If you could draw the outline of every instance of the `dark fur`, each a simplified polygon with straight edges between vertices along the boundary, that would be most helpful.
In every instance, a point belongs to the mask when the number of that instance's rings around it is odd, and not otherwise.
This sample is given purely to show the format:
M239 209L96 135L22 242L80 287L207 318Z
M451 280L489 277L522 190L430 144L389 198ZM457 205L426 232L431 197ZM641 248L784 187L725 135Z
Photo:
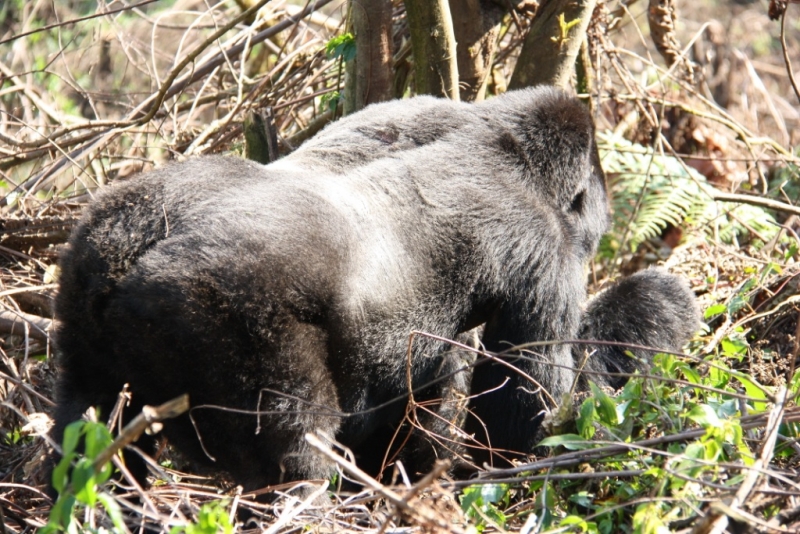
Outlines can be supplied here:
M62 259L61 287L56 303L60 377L54 438L92 404L108 414L124 382L130 383L134 401L130 414L188 391L193 406L212 404L254 411L262 387L295 396L264 395L259 435L255 417L203 408L194 412L203 445L216 460L210 463L187 416L165 423L165 435L194 461L228 471L248 490L284 479L327 477L332 466L312 454L302 438L305 432L322 431L358 451L361 463L374 470L404 413L404 399L376 411L364 411L406 394L406 351L409 332L420 330L451 338L485 322L484 343L491 351L528 341L575 338L585 297L584 268L608 222L605 189L589 114L578 101L550 88L517 91L475 106L425 98L374 106L332 125L293 154L266 167L241 159L208 157L170 165L108 190L87 211ZM492 444L523 452L532 448L542 404L523 379L496 365L483 365L474 373L472 392L481 392L510 377L502 390L476 398L471 408L488 427ZM571 348L557 345L541 349L541 362L515 362L558 398L571 387L574 376ZM416 388L450 369L446 344L418 337L412 351L412 380ZM587 326L584 333L614 333L613 298L588 314L609 327ZM438 396L447 384L420 392L421 400ZM667 333L664 338L672 348L685 340ZM324 409L355 414L342 419Z
M678 351L697 329L699 313L693 294L685 281L658 268L651 268L621 280L596 296L589 302L581 324L580 339L612 341L657 348L669 351ZM645 368L653 352L639 349L605 345L587 346L576 346L575 356L578 365L585 359L582 354L586 349L590 352L583 369L600 373L627 374ZM619 376L592 375L588 373L584 377L597 383L610 386L616 389L623 386L627 378Z

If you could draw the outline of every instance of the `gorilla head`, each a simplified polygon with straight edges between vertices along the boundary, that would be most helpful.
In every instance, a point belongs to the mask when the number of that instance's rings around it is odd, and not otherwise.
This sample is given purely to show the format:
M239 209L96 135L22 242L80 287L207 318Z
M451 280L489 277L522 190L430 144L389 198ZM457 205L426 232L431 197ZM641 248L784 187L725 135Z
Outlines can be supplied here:
M247 489L291 479L328 477L332 466L312 454L302 438L306 432L321 432L354 449L365 466L376 466L403 417L407 390L427 384L448 369L447 343L420 336L408 352L408 333L419 329L448 339L484 323L482 343L495 352L527 341L572 339L579 333L585 294L584 269L608 223L606 192L590 118L582 103L553 88L540 87L511 93L474 106L424 97L373 106L333 124L288 157L265 167L235 158L207 157L171 164L105 191L86 211L61 260L61 285L56 304L60 376L54 437L60 440L64 427L93 405L108 415L123 384L129 383L134 401L126 414L189 392L196 428L187 416L165 423L165 436L194 461L230 472ZM540 348L537 359L514 359L510 367L493 363L475 369L470 409L481 422L481 438L496 447L524 452L532 449L544 403L528 381L532 379L556 399L571 389L575 376L571 348L557 343ZM589 311L583 333L615 336L623 341L628 331L623 318L617 325L613 309L626 303L612 296ZM684 341L690 326L660 337L645 329L631 339L676 347ZM259 433L256 416L206 408L207 404L261 412ZM606 350L595 369L617 365L618 354ZM693 309L689 293L676 297L686 309ZM435 386L420 393L422 399L441 393Z

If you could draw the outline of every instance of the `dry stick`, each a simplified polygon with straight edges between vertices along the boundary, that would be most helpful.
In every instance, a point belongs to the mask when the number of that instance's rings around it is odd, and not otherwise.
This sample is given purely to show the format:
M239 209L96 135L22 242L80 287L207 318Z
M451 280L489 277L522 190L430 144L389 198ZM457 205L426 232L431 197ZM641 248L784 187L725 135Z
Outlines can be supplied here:
M734 119L716 105L710 102L686 83L676 78L671 78L680 86L695 96L708 105L710 109L714 109L723 116L728 118L724 121L720 118L708 117L712 120L717 120L725 124L726 120L731 123L730 128L738 133L753 158L754 162L757 162L759 158L756 154L752 145L756 142L771 144L773 149L781 154L790 155L790 152L773 140L767 138L753 139L751 134L742 126L738 125ZM755 165L755 169L764 185L763 192L766 195L768 182L760 166ZM641 57L632 52L622 49L620 52L630 54L637 58L642 59ZM651 63L659 72L664 70ZM635 101L639 106L639 100L643 96L638 96ZM695 111L694 113L701 117L700 112ZM663 96L660 102L665 103ZM743 135L745 131L750 135ZM665 74L671 76L669 73L672 69Z
M52 326L52 320L38 316L22 312L8 311L0 311L0 332L7 334L14 334L23 335L18 330L24 327L24 323L27 323L34 327L27 334L32 338L41 341L48 341L48 333Z
M718 201L731 202L743 204L748 204L760 207L773 209L797 215L800 215L800 207L790 205L773 199L758 197L750 195L726 193L713 188L709 187L705 190L713 200Z
M299 514L311 506L314 505L318 498L325 494L329 485L328 481L326 480L312 493L303 501L296 506L283 513L278 517L276 522L269 527L263 534L274 534L280 531L282 527L287 525Z
M635 477L642 476L647 470L621 470L619 471L575 472L567 473L550 473L542 475L528 475L520 477L516 477L500 478L488 480L477 479L463 480L445 484L447 488L458 488L481 484L519 484L520 482L541 481L564 480L570 481L577 480L594 480L592 479L605 480L614 477Z
M9 290L0 291L0 297L4 297L21 293L32 292L38 292L46 290L54 289L58 289L58 284L42 284L44 285L34 286L19 287L8 289Z
M630 95L614 95L617 100L631 100L635 103L643 101L653 104L666 105L705 119L719 123L735 132L748 147L755 160L756 158L752 150L752 144L766 146L793 162L800 161L793 153L769 137L758 137L741 125L724 111L707 102L698 96L711 110L716 111L719 115L694 108L685 103L671 101L646 95L637 95L630 89ZM634 53L633 57L640 60L645 60ZM622 48L619 52L632 54Z
M186 412L189 408L189 394L184 394L156 407L144 406L141 413L132 420L109 446L98 455L93 464L94 469L98 472L118 451L137 440L144 431L154 423L167 419L174 418Z
M799 101L800 99L800 88L799 90L795 79L791 62L788 53L785 37L785 27L786 13L791 2L787 2L781 17L781 25L780 38L784 60L786 65L788 75L792 86Z
M22 389L27 393L33 395L48 406L56 406L55 402L44 395L36 391L32 386L20 379L10 375L0 370L0 380L9 382Z
M397 508L413 518L424 523L433 524L437 527L456 534L464 534L463 530L441 519L427 506L419 504L411 506L408 501L408 497L403 496L379 483L351 462L340 456L333 451L317 437L310 433L306 433L305 438L309 444L325 456L339 465L359 482L382 496ZM449 462L440 462L434 470L441 474L448 466Z
M125 478L131 484L144 505L146 507L150 508L154 519L160 519L158 509L147 493L138 482L134 476L130 472L121 458L115 455L111 455L111 460L115 466L122 474Z
M712 504L713 508L719 510L738 522L748 524L749 527L757 527L757 531L793 534L798 534L796 529L789 529L778 525L774 525L763 520L744 510L731 508L722 501L718 501ZM748 528L748 531L754 531Z

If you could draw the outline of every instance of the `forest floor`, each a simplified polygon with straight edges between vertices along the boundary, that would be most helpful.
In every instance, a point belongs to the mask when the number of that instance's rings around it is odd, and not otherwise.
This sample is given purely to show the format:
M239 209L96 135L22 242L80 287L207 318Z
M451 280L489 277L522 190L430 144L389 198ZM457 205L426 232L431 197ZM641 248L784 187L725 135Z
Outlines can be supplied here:
M242 492L221 475L204 477L180 471L181 455L166 446L155 459L152 487L125 487L108 498L70 508L71 529L193 532L240 531L501 532L800 532L800 372L796 369L800 350L800 170L800 103L786 59L800 61L800 16L790 3L782 45L780 21L770 20L766 4L706 1L680 4L677 37L693 67L665 68L648 36L645 3L600 2L589 35L594 85L590 95L615 221L591 267L589 286L593 292L618 277L658 263L689 280L704 314L704 327L680 355L659 355L650 375L635 377L622 392L591 391L572 406L570 430L550 441L550 453L510 470L486 470L475 480L459 481L435 474L411 484L398 474L394 485L360 478L352 463L332 450L345 478L357 479L366 488L359 492L334 492L331 481L310 481L273 489L280 496L267 504ZM325 53L325 46L341 29L341 10L337 2L252 47L246 67L214 59L246 40L247 28L240 23L213 46L203 42L210 32L239 13L232 7L212 10L201 1L177 0L164 10L156 4L49 29L42 26L94 14L83 2L8 1L0 9L0 534L36 531L52 521L53 501L46 491L56 371L51 340L58 257L83 208L99 188L166 161L204 153L243 152L242 119L248 111L272 104L284 152L329 119L332 93L341 81L341 63ZM521 12L505 20L488 93L504 91L530 14ZM297 14L304 7L276 1L260 23L266 29ZM166 88L167 73L194 49L200 50L192 72L181 70ZM395 2L399 49L403 43L403 2ZM154 101L158 111L147 121L138 120ZM159 102L158 88L176 89ZM110 490L92 487L95 497ZM408 58L398 53L398 70Z

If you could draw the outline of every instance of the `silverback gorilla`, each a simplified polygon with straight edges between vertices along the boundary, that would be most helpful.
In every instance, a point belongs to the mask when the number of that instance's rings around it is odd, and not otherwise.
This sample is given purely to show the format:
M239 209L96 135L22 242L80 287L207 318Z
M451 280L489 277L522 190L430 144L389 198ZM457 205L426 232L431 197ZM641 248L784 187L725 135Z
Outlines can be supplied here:
M693 297L683 282L661 270L649 270L621 282L590 302L585 313L585 268L608 224L607 198L590 116L580 102L553 88L540 87L507 94L479 104L465 104L425 97L376 105L333 124L288 157L266 167L237 158L205 157L169 165L108 189L87 209L61 260L62 275L56 304L59 377L55 439L91 405L109 414L124 383L129 383L134 398L125 415L189 392L192 406L213 405L261 412L259 433L255 415L210 409L194 410L195 429L188 416L164 423L165 436L194 462L228 472L248 490L285 480L329 477L332 466L313 454L303 439L305 432L322 432L356 451L358 461L374 472L404 415L408 385L406 371L409 332L418 330L449 338L483 324L482 344L492 352L535 340L602 339L676 349L689 338L697 322ZM467 430L479 441L510 451L532 451L545 404L526 378L508 367L492 362L474 368ZM508 360L558 399L572 388L585 348L556 344L538 347L534 358ZM448 344L418 336L410 353L413 388L430 383L447 371ZM598 346L584 369L610 373L630 372L642 365L619 348ZM443 385L421 388L416 399L439 398ZM619 379L600 374L593 380L618 386ZM141 479L145 471L129 457L130 466Z

